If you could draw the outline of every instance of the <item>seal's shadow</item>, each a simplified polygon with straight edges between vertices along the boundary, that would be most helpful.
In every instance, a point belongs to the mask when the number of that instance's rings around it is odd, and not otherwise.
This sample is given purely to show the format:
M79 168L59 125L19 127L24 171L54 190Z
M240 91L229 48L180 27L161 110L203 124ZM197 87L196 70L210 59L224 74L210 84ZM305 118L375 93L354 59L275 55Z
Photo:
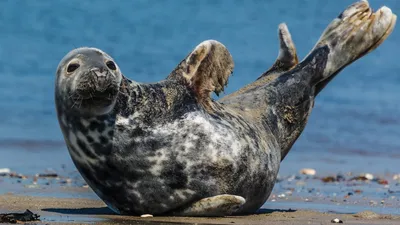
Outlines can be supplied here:
M45 208L41 210L44 211L63 214L82 215L116 215L116 213L115 213L107 207L101 207L97 208Z
M44 211L63 214L80 215L118 215L115 213L107 207L100 207L98 208L70 208L72 209L66 208L45 208L41 210ZM273 209L260 209L255 213L258 214L267 214L275 212L294 212L297 210L287 209L289 210Z
M263 209L259 209L256 213L257 214L267 214L275 212L296 212L296 210L290 209L265 209L261 208Z

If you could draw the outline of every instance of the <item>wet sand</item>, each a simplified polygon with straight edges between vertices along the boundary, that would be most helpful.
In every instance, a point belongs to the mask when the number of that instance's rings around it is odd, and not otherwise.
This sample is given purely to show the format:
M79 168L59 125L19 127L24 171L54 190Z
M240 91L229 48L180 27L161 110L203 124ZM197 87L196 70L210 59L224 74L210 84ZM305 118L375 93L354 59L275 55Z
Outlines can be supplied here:
M338 218L345 224L400 224L400 171L397 165L399 157L389 157L365 156L338 154L327 154L315 159L314 154L307 154L294 152L284 161L275 186L268 200L262 207L259 214L246 216L217 218L160 217L146 218L116 215L110 210L105 205L87 185L70 161L45 160L41 162L43 154L26 151L23 156L31 160L20 166L18 160L3 164L2 169L10 166L9 172L0 174L0 213L22 213L27 209L41 216L41 221L32 224L85 224L89 223L104 224L211 224L281 224L285 225L294 224L332 224L331 219ZM69 158L65 151L51 152L48 158L61 159ZM316 174L312 175L302 174L301 169L310 167L316 169ZM354 160L361 157L359 161Z
M400 216L380 215L369 211L365 211L355 214L346 214L324 213L314 211L296 210L262 210L257 214L246 216L235 216L219 218L187 217L160 217L144 218L132 216L126 216L116 215L106 207L106 205L100 200L77 198L60 198L42 197L22 196L10 194L0 195L0 213L18 212L22 212L28 209L40 215L41 220L33 223L40 224L85 224L89 223L102 224L176 224L247 224L251 225L268 224L298 225L311 224L334 224L330 221L335 218L339 218L345 224L370 224L389 225L400 224Z

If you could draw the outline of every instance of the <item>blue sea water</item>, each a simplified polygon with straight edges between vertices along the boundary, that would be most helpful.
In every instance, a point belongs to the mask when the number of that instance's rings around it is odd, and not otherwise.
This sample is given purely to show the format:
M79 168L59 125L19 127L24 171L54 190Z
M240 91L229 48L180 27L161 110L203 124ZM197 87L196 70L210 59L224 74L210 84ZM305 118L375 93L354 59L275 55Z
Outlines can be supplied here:
M90 46L102 49L114 57L125 75L138 82L154 82L164 79L175 66L200 42L207 39L218 39L229 49L235 61L234 73L225 92L230 93L253 81L274 62L278 52L277 25L282 22L287 22L301 59L315 44L326 25L353 1L343 0L322 1L318 0L248 0L244 1L200 0L133 0L110 1L50 0L33 1L19 0L2 0L0 4L0 168L9 167L15 170L35 171L48 167L57 167L61 163L72 166L57 122L53 97L54 89L55 71L60 60L68 51L81 46ZM329 171L338 169L387 171L399 172L400 148L400 63L399 58L400 30L397 26L389 38L376 50L343 70L318 97L308 125L282 166L282 171L296 171L301 167L313 166ZM396 13L400 13L400 0L371 0L371 5L376 9L385 3Z

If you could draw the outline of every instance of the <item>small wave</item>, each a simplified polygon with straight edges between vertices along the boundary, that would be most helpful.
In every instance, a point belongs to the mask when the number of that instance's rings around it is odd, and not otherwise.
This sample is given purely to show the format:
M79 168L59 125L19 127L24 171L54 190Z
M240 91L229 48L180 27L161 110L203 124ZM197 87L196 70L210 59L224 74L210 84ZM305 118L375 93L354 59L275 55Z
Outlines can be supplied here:
M4 140L0 140L0 150L5 149L16 148L28 150L38 150L51 149L63 147L65 146L65 142L62 140L32 140L14 139L16 140L10 139L6 139Z

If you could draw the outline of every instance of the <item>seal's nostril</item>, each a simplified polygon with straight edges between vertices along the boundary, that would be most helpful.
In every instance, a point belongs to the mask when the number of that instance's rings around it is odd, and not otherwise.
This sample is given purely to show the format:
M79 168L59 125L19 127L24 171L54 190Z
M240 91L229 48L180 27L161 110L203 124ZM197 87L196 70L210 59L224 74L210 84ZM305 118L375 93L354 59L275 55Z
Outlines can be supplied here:
M94 84L96 90L100 92L102 92L106 90L110 84L110 75L107 69L100 67L95 67L90 69L91 74Z
M92 68L89 70L92 72L99 71L100 69L96 67Z
M108 71L101 68L92 68L90 71L94 73L97 77L97 78L102 77L106 77L108 75Z
M102 72L98 71L96 71L95 74L99 77L106 77L108 73L107 72L107 71Z

